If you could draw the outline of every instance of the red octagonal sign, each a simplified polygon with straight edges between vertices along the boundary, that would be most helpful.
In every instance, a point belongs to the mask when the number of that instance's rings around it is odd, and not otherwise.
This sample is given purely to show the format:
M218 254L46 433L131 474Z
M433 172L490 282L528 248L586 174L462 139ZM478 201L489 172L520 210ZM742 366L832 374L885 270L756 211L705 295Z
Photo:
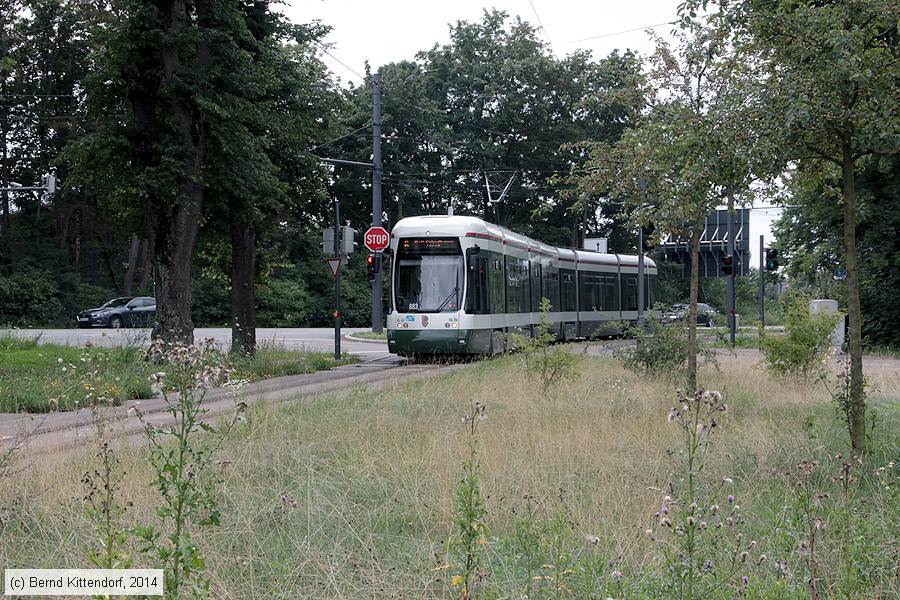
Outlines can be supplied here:
M389 246L389 234L383 227L372 227L364 233L364 245L372 252L380 252Z

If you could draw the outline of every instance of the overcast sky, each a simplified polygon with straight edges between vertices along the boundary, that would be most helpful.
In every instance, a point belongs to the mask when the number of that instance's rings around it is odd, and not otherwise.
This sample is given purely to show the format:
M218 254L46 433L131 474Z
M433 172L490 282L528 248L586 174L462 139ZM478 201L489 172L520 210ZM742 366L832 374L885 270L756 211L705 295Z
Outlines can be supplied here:
M366 60L376 70L381 64L413 58L416 52L449 41L449 25L461 20L479 20L485 9L497 8L533 24L550 44L553 52L561 57L579 48L591 50L596 58L600 58L615 50L631 49L645 55L653 49L645 29L652 27L657 34L665 35L672 27L669 23L676 19L679 0L495 0L383 0L379 2L368 0L287 0L280 8L293 22L302 23L318 19L333 28L326 40L331 46L329 52L334 56L322 55L323 60L342 82L359 84ZM758 248L758 235L763 234L771 238L770 223L780 213L779 209L751 211L750 250Z

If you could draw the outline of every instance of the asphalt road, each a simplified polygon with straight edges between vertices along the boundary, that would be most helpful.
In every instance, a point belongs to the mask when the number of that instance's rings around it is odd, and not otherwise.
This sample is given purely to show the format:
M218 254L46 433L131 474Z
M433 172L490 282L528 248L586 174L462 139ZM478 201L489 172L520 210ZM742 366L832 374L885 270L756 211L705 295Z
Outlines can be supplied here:
M87 342L99 346L115 346L132 345L145 346L149 344L150 329L0 329L0 337L11 335L29 339L36 338L42 343L53 343L76 346L84 346ZM257 340L260 345L271 344L292 349L328 352L334 352L334 328L258 328L257 333ZM341 351L359 355L365 360L372 360L389 356L386 343L382 341L371 341L361 342L350 340L345 337L341 341ZM194 333L196 340L212 338L221 343L226 350L230 344L231 329L225 328L197 328ZM368 328L342 328L342 336L357 332L368 331Z

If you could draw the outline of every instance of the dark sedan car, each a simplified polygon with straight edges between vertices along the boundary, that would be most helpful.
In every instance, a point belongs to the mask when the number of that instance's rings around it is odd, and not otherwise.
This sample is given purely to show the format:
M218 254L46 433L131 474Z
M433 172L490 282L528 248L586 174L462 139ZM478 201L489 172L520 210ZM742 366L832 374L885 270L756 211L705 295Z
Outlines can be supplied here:
M90 309L79 312L76 319L80 328L102 327L118 328L127 327L146 327L152 325L156 312L156 300L151 297L120 297L109 301L98 308Z
M706 303L697 303L697 323L710 327L714 326L718 315L717 311ZM662 322L667 323L687 320L689 309L688 304L675 304L667 311L662 316Z

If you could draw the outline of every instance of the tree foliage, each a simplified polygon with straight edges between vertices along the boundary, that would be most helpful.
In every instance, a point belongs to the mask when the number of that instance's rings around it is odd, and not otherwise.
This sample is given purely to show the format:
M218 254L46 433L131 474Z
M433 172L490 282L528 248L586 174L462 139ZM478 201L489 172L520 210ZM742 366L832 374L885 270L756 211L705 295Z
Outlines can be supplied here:
M900 97L897 93L897 82L900 78L900 45L898 41L898 6L893 0L849 0L841 2L812 2L796 0L765 2L746 0L742 2L718 4L733 29L738 32L739 46L745 61L761 65L761 96L770 116L768 133L787 164L799 164L806 173L817 171L823 180L840 178L839 193L823 196L823 203L840 202L842 210L843 263L847 272L848 345L850 357L850 435L854 453L866 452L865 398L862 359L862 324L860 302L860 275L857 233L859 210L855 181L864 163L876 156L896 154L900 145Z

